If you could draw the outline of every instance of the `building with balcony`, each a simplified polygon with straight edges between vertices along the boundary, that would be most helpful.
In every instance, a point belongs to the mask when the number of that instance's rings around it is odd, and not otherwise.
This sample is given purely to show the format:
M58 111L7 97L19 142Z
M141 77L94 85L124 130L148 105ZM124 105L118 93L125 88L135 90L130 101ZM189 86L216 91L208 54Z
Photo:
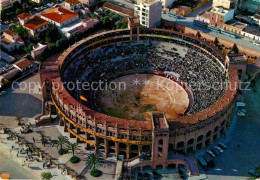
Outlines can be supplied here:
M12 50L18 49L25 44L24 43L24 42L20 37L17 32L12 31L8 29L7 29L3 31L3 35L1 37L0 45L4 48L9 52L14 51Z
M21 3L21 0L1 0L0 5L0 11L11 8L12 6L13 8L13 4L17 2L17 3Z
M50 22L50 23L54 24L59 28L61 28L69 24L78 20L79 19L79 15L78 14L66 9L61 7L57 7L50 10L41 14L41 18L45 20Z
M18 14L18 18L21 25L26 29L27 29L30 36L37 36L41 33L48 29L49 22L43 19L38 16L32 16L27 13L23 13L19 15Z
M139 17L140 24L145 27L150 28L160 25L161 20L162 6L162 2L158 0L146 0L144 1L138 1L136 5L135 4L134 15L138 17Z

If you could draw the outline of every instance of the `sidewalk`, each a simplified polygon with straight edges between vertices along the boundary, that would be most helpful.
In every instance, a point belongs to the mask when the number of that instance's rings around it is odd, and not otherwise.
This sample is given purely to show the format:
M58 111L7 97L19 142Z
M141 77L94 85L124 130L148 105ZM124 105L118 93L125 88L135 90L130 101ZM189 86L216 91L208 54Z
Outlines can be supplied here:
M18 153L18 150L20 150L24 147L23 146L19 146L19 144L12 140L7 140L8 135L6 134L0 134L0 135L2 142L0 142L0 146L1 152L2 153L7 157L10 157L10 160L13 159L15 163L19 164L20 170L20 167L22 171L28 171L33 175L32 179L33 178L41 179L41 173L44 172L51 172L53 178L57 179L70 180L71 178L65 175L61 174L61 171L57 169L57 168L53 166L49 168L43 168L43 165L44 161L40 160L41 161L37 162L36 158L41 159L36 156L32 156L34 160L30 160L26 161L27 154L25 152L23 153ZM27 165L28 164L29 167L23 166L23 165L25 161ZM12 177L12 174L10 174L10 177ZM14 176L20 176L18 175L20 174L16 175ZM13 149L12 151L12 147L13 145ZM17 154L18 154L18 157L17 158Z

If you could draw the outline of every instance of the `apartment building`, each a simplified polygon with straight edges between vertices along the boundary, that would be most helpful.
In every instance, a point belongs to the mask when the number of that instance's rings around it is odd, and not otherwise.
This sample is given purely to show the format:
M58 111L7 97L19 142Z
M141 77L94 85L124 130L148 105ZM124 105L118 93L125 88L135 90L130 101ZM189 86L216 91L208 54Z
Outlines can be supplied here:
M143 1L139 1L135 6L135 16L139 17L140 24L145 27L150 28L160 25L161 19L162 5L161 1L157 0L145 0Z
M234 9L235 7L234 0L213 0L213 2L212 6L215 7L222 7L226 9Z
M13 4L16 2L21 3L21 0L1 0L0 3L0 11L11 8L12 6L13 8Z

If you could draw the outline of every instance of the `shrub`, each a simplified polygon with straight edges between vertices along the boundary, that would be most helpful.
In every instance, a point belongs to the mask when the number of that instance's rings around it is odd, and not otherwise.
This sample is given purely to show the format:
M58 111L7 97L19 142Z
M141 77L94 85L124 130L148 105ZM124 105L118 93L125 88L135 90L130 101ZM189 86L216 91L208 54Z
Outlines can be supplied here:
M78 163L80 160L81 159L76 156L72 156L70 159L70 162L73 163Z
M64 148L60 149L59 148L58 153L61 155L68 153L68 150L66 149L62 149Z
M93 177L98 177L100 173L101 172L97 169L93 170L93 168L90 173Z
M51 173L49 172L45 172L41 173L41 178L44 180L49 180L53 177Z

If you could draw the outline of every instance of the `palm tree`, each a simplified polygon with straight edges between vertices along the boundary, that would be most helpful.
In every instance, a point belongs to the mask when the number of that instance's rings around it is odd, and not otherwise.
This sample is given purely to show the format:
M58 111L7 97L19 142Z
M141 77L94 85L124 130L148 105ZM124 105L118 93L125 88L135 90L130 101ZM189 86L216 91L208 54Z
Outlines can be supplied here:
M64 136L61 134L58 136L58 143L57 141L58 147L59 148L61 149L58 149L62 152L63 150L63 145L69 143L68 137ZM64 153L60 153L62 154Z
M104 159L102 157L95 153L94 153L90 155L87 160L86 164L87 166L91 166L93 167L92 170L94 172L96 172L98 167L100 167L103 163Z
M17 116L15 120L18 122L18 125L21 125L23 120L23 117L21 116Z
M77 151L78 149L78 144L76 143L69 143L69 149L72 153L73 156L75 156L76 149Z

